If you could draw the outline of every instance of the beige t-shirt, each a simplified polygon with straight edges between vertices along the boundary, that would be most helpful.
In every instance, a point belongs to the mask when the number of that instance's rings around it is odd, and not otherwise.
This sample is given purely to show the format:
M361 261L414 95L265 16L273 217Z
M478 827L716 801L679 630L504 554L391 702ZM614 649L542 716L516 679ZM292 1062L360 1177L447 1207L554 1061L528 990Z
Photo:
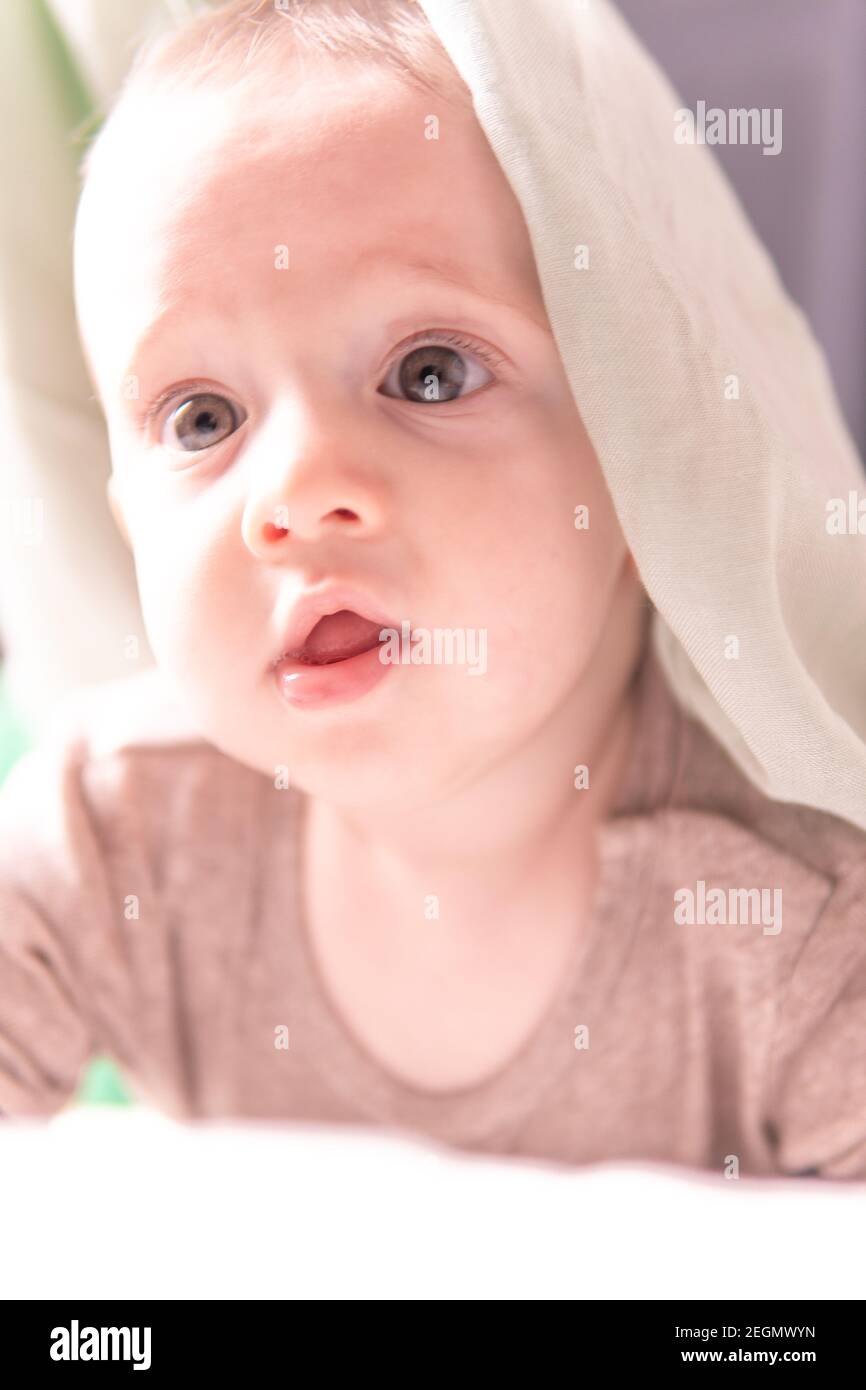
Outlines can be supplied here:
M866 1177L866 835L820 812L769 801L748 783L706 732L681 713L650 650L640 671L636 741L625 783L600 839L601 873L594 913L546 1016L514 1057L486 1081L446 1093L426 1092L392 1075L365 1050L331 1004L303 927L298 868L302 793L242 766L185 728L157 671L95 686L66 702L50 734L14 766L0 792L0 1111L11 1116L50 1115L73 1095L88 1056L101 1051L116 1059L134 1093L181 1119L226 1117L387 1125L465 1149L577 1163L614 1159L659 1160L750 1174L816 1172L833 1177Z

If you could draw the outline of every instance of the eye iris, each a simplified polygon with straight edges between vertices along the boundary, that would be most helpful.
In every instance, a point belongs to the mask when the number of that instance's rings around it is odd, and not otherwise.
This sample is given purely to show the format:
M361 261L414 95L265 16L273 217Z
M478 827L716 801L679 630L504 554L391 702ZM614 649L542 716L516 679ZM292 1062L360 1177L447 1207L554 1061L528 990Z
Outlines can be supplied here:
M174 431L181 446L190 449L199 449L208 447L231 432L235 425L234 413L228 403L222 397L204 394L192 398L179 407L173 416Z
M401 363L399 374L400 389L413 399L427 401L451 400L458 396L466 377L466 365L461 355L447 346L430 345L420 347L408 353Z

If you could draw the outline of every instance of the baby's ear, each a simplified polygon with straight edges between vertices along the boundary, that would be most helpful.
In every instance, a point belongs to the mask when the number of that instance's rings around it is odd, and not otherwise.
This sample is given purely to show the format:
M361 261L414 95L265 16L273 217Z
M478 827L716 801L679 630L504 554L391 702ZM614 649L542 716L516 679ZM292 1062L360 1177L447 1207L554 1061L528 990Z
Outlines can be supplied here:
M117 490L115 474L111 473L107 481L106 491L109 508L116 524L128 548L132 548L120 498Z

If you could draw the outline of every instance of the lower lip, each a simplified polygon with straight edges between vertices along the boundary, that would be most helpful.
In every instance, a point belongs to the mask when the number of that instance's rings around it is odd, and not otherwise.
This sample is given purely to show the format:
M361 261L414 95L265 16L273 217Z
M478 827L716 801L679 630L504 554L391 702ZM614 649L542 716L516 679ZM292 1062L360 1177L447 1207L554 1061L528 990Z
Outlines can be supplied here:
M279 693L286 703L296 708L310 709L346 703L359 699L383 680L393 663L383 663L380 658L380 647L378 646L341 661L319 665L313 665L287 659L280 661L275 668L275 679Z

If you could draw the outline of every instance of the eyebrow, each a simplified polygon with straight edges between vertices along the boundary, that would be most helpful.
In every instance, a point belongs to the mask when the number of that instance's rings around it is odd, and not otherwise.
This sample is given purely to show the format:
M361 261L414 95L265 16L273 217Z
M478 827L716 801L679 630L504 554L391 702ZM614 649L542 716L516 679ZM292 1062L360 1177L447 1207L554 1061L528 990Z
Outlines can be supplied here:
M124 371L120 377L119 390L122 396L126 382L135 377L142 360L146 355L152 344L164 336L170 329L173 322L182 316L183 310L181 305L176 304L159 313L147 326L136 340L131 354Z
M460 290L466 291L516 313L544 331L548 331L548 324L540 318L528 302L520 303L501 295L501 287L469 273L464 265L444 256L430 257L422 256L398 262L398 270L420 277L432 277ZM363 253L355 263L355 268L359 268L371 261L380 261L387 256L388 251L375 249Z
M465 266L447 257L414 257L410 260L402 260L396 265L397 270L420 279L431 278L513 312L542 332L550 333L549 324L531 311L531 306L503 298L496 287L468 275ZM137 369L153 343L169 332L174 321L183 317L186 307L178 301L163 309L147 326L136 341L120 383L120 392L124 390L124 383L136 375ZM353 261L352 274L356 273L371 263L381 264L390 254L386 248L370 248Z

